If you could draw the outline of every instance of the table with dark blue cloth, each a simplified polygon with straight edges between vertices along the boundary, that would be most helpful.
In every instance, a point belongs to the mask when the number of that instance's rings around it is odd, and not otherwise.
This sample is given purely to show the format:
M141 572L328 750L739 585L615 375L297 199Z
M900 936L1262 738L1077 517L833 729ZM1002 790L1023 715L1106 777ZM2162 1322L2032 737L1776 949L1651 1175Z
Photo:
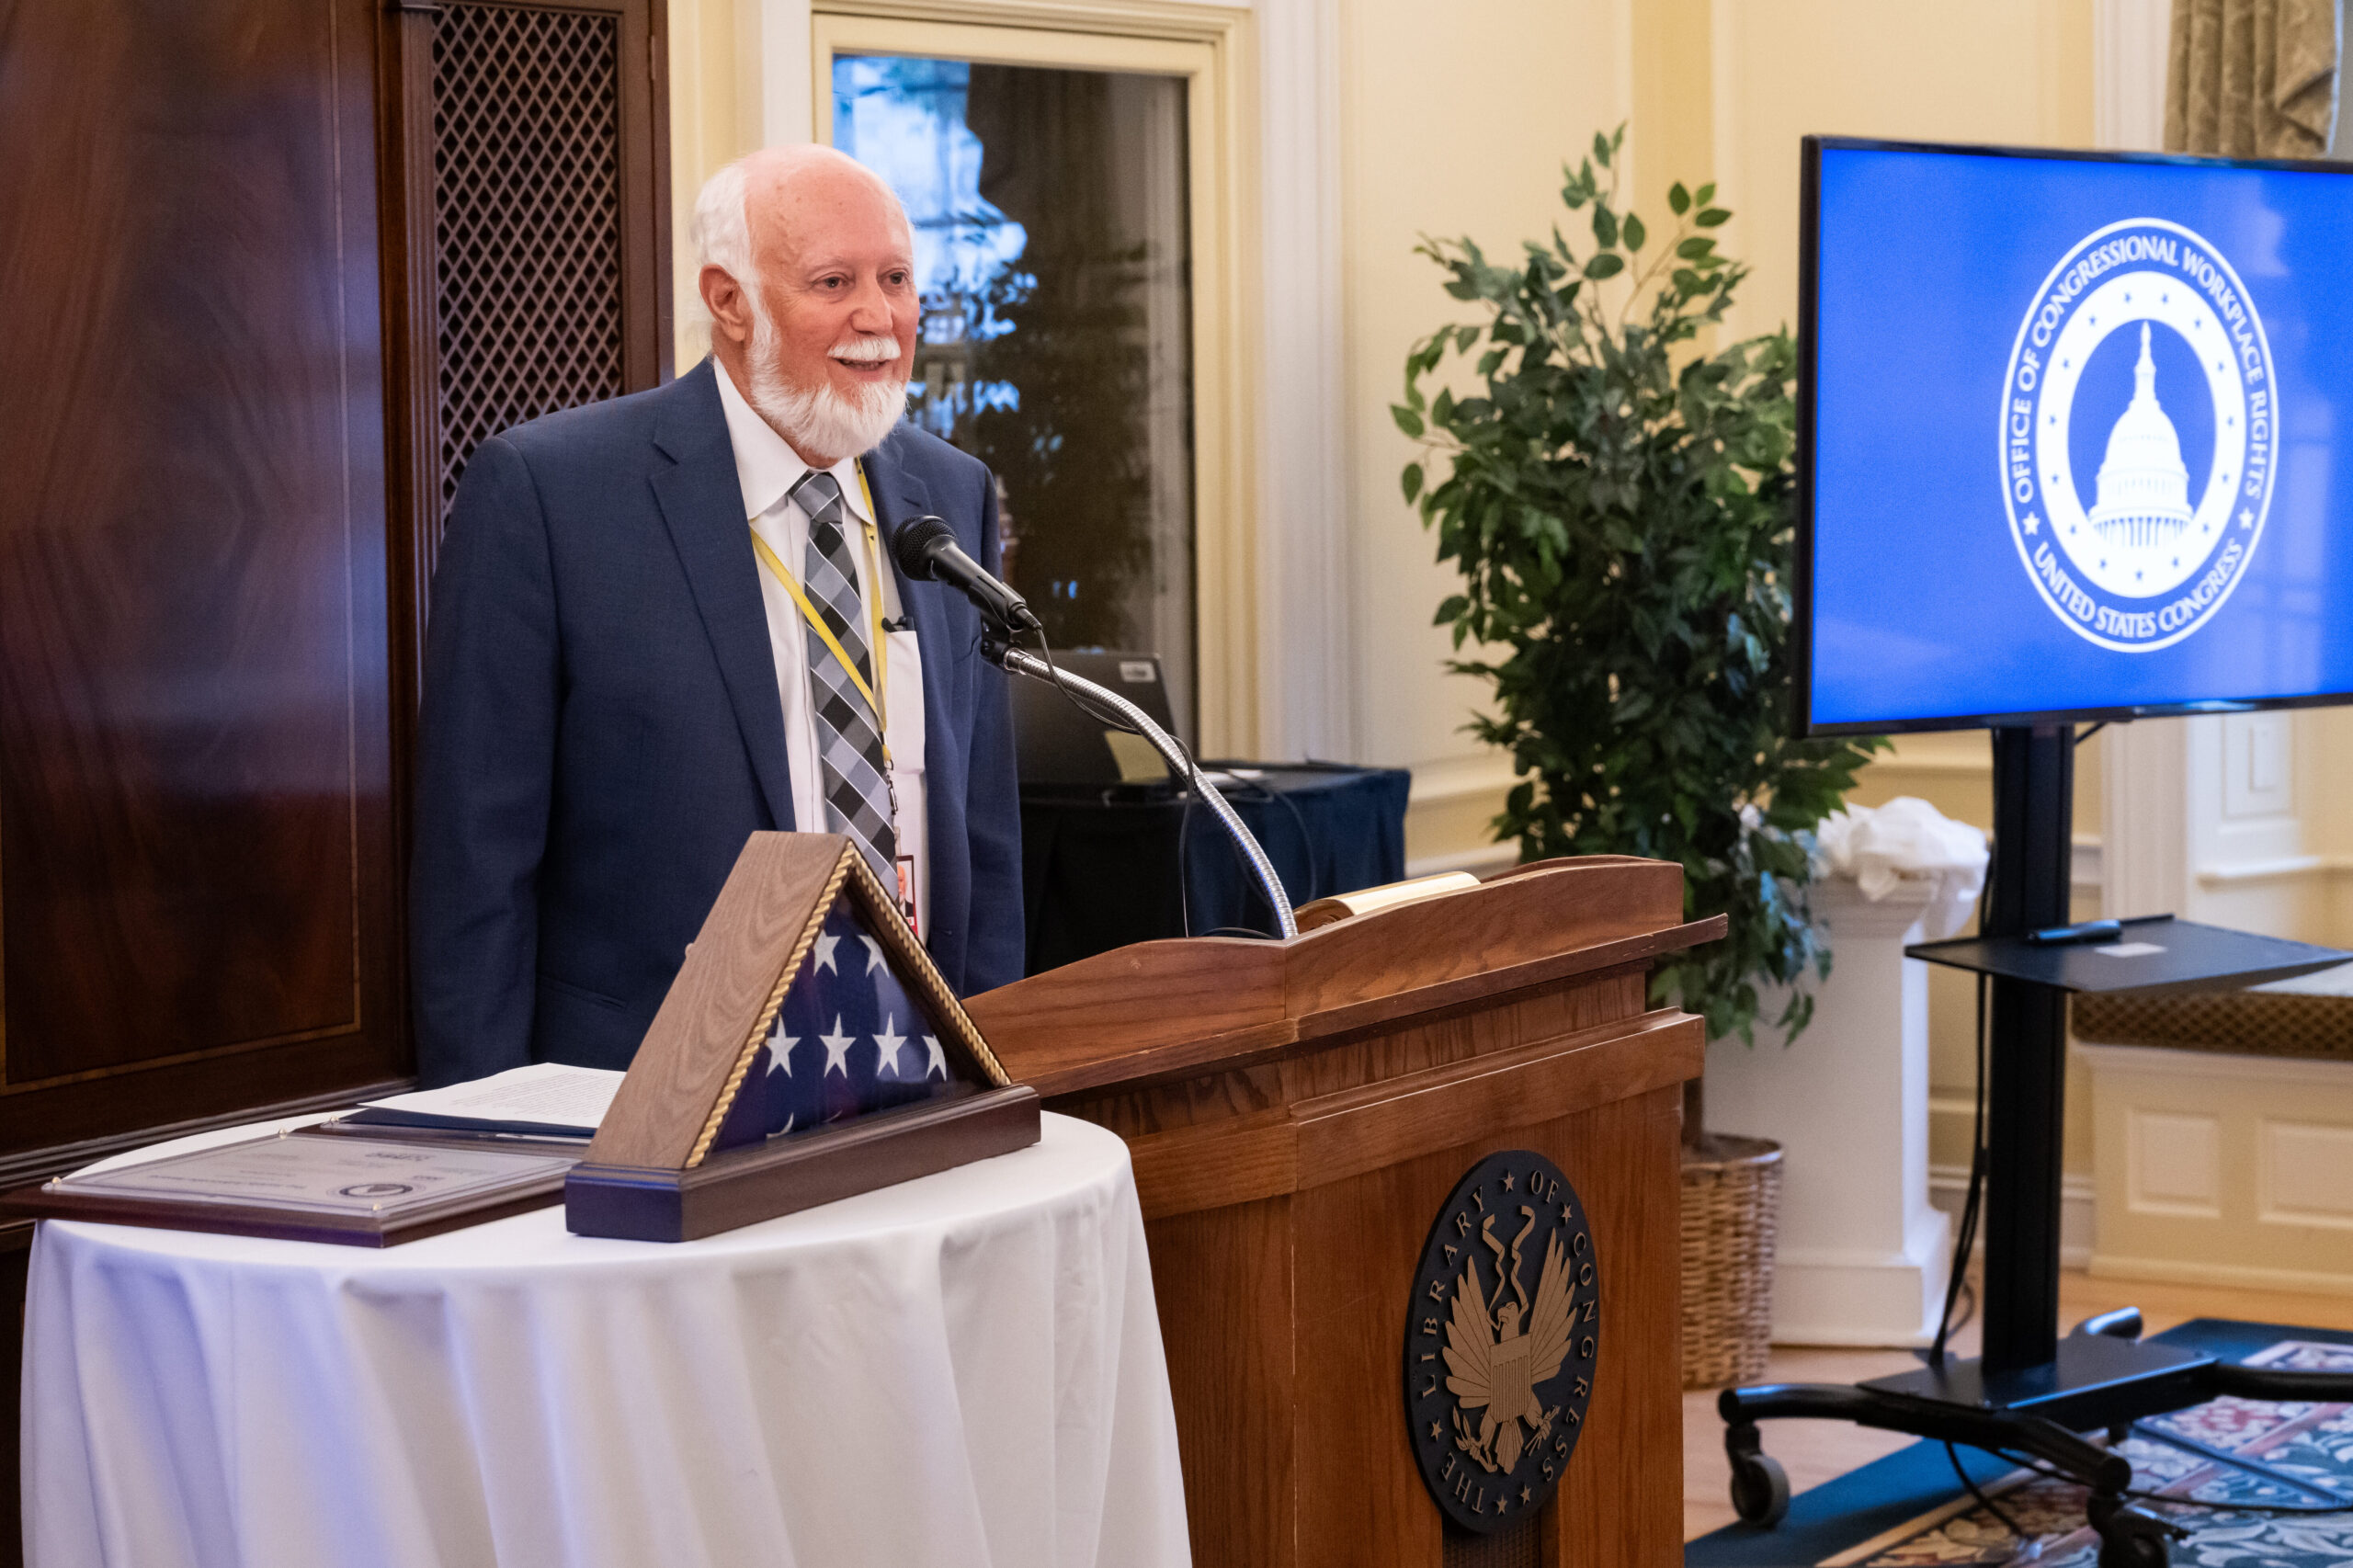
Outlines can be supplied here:
M1272 934L1272 913L1210 806L1191 798L1153 801L1051 796L1025 790L1022 809L1029 974L1131 943L1182 936ZM1237 814L1264 846L1293 904L1399 881L1405 875L1403 826L1410 782L1407 771L1327 764L1251 764L1208 762L1205 768L1261 772L1225 790Z

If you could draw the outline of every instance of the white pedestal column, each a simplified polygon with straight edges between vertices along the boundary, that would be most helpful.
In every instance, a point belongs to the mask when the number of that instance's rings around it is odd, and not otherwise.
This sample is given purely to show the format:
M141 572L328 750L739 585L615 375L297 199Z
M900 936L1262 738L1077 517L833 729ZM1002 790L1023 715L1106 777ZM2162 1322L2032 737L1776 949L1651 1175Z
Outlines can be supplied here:
M1783 1343L1891 1346L1925 1346L1934 1335L1949 1265L1949 1220L1930 1205L1927 1194L1927 1004L1926 965L1902 956L1906 942L1917 940L1928 884L1901 885L1880 903L1867 902L1851 881L1834 877L1812 888L1812 904L1834 953L1833 973L1817 986L1813 1021L1792 1043L1761 1026L1753 1049L1733 1036L1709 1048L1704 1083L1710 1130L1773 1139L1786 1150L1775 1280L1774 1340ZM1781 1000L1768 996L1766 1017L1777 1017Z

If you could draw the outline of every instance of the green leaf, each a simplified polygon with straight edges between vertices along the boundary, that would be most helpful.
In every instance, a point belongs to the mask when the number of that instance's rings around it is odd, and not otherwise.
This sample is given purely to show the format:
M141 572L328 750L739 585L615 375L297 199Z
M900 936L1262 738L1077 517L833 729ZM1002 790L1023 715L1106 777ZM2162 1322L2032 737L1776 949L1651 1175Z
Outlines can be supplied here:
M1695 260L1707 256L1714 247L1714 240L1702 236L1692 236L1680 241L1676 247L1677 256L1685 259Z
M1600 132L1597 131L1593 143L1593 162L1604 169L1609 168L1612 151L1611 142Z
M1619 240L1619 224L1617 217L1606 204L1597 204L1593 214L1592 230L1597 243L1605 249L1615 246Z
M1709 208L1699 212L1693 219L1694 225L1702 228L1715 228L1727 222L1732 215L1729 210L1719 208Z
M1621 229L1624 244L1628 250L1640 250L1643 244L1646 237L1645 228L1637 215L1630 213L1625 217Z
M1400 430L1409 437L1418 439L1425 436L1425 426L1421 415L1406 406L1392 403L1392 417Z
M1624 263L1622 256L1613 253L1603 253L1595 256L1588 260L1584 268L1584 273L1586 278L1597 280L1604 279L1613 276L1623 270Z
M1671 186L1667 194L1668 202L1672 212L1679 217L1689 210L1691 203L1690 195L1679 181Z
M1717 188L1713 181L1699 187L1693 193L1694 205L1704 207L1712 200Z
M1407 464L1403 472L1402 483L1404 497L1409 504L1416 500L1423 487L1424 472L1420 463Z

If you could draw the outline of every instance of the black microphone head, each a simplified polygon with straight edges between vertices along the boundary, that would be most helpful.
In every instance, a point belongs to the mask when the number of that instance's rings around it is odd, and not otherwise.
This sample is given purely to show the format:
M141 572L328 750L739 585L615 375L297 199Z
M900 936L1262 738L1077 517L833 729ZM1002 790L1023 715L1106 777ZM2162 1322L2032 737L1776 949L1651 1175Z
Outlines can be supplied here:
M901 568L911 579L931 580L935 577L933 559L943 546L952 547L957 543L952 528L938 516L925 515L911 519L898 528L892 543L892 553Z

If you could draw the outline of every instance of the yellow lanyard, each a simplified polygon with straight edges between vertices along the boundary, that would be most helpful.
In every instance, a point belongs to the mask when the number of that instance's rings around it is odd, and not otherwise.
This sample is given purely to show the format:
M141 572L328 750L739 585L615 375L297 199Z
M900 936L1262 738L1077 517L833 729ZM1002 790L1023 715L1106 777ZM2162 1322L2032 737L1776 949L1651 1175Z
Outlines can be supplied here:
M861 464L856 468L868 514L862 519L869 569L868 605L876 685L870 687L824 619L817 613L794 575L755 528L750 531L756 551L764 565L786 590L809 627L815 632L866 700L881 736L886 765L889 760L886 702L877 697L878 687L887 692L887 643L881 626L881 585L871 496Z

